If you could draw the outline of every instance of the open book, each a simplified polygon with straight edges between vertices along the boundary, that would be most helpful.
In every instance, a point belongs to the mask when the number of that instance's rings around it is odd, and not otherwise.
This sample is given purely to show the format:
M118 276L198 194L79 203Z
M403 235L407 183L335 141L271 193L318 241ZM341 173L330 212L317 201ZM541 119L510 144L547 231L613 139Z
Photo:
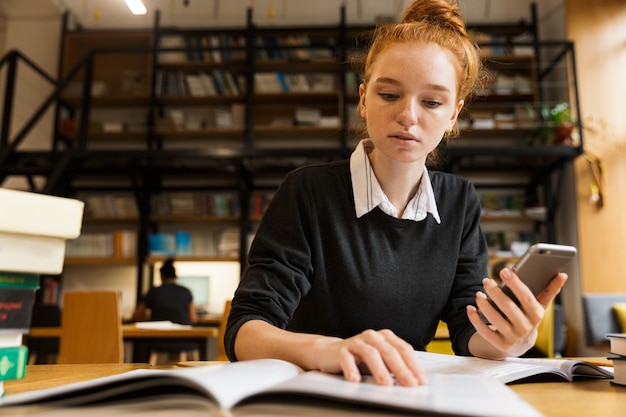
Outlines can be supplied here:
M45 415L71 415L67 406L107 404L106 411L100 406L88 412L92 417L113 413L112 407L116 407L118 412L154 416L156 411L185 409L186 417L195 411L204 416L220 415L220 411L227 410L229 415L326 415L362 415L397 412L460 416L474 415L487 416L535 416L539 414L507 387L506 383L536 381L573 381L576 377L595 378L613 378L612 370L579 360L510 358L500 361L423 352L415 352L421 364L429 374L429 385L419 387L381 386L366 378L363 383L346 382L342 376L303 371L295 365L280 360L263 360L163 370L138 370L99 379L21 394L9 395L0 401L0 407L27 405L36 408L27 410L29 415L45 408ZM86 408L80 407L80 412L86 415Z
M601 367L580 359L554 359L532 358L508 358L501 361L489 360L473 357L464 357L442 354L423 352L416 352L421 364L429 374L458 374L481 375L492 377L503 383L540 382L574 381L579 378L597 378L606 379L613 378L613 370L609 367Z
M215 365L170 369L144 369L54 388L7 396L0 400L0 415L79 415L74 413L90 416L124 414L155 416L166 411L187 416L298 415L398 415L407 414L459 416L535 417L541 415L508 387L495 379L487 376L451 374L432 374L427 385L415 387L381 386L368 379L360 383L348 382L341 376L312 371L304 372L295 365L279 360L268 359Z

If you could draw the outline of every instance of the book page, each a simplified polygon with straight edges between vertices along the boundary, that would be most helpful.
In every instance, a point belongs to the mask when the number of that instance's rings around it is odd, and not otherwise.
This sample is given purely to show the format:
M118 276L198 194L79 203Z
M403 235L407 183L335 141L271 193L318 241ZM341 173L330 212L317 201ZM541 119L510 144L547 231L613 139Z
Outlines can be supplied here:
M431 376L427 385L413 387L395 386L383 386L376 384L372 378L367 378L360 383L346 381L342 376L309 371L283 383L272 387L251 399L247 399L244 404L253 404L261 397L271 393L276 394L296 393L321 398L332 399L348 403L383 407L389 409L459 416L508 417L537 416L541 414L520 398L508 387L495 379L484 376L436 374Z
M247 396L296 376L302 371L299 367L284 361L268 359L263 360L211 365L191 368L155 369L141 369L115 375L57 387L8 396L0 399L0 406L31 404L35 402L50 403L60 406L92 404L97 401L117 401L124 398L157 397L171 393L175 388L176 392L200 395L219 404L220 408L226 409Z
M605 366L598 366L584 360L570 359L531 358L509 358L505 361L512 363L517 363L536 366L558 368L573 378L586 376L587 377L594 377L609 378L613 376L612 368Z
M433 374L440 373L449 374L485 375L495 378L501 382L506 383L518 381L530 377L541 376L553 380L572 381L573 366L583 366L596 369L595 376L610 377L611 373L587 363L583 365L583 361L525 358L508 358L504 360L491 360L472 357L465 357L425 352L415 352L422 366L428 373Z

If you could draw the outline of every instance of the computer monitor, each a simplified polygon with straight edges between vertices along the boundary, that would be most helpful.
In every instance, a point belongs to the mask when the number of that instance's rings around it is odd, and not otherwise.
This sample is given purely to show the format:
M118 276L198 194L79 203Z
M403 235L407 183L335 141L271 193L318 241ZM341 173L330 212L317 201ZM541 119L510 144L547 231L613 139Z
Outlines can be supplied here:
M179 276L176 281L178 285L184 286L191 291L195 305L200 309L204 310L208 308L209 300L210 276Z

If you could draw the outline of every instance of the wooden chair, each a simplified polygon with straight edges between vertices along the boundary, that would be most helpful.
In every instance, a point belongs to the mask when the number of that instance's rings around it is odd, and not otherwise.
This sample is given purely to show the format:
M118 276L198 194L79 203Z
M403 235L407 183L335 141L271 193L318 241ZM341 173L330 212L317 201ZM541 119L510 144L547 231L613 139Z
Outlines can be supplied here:
M65 292L63 299L63 305L61 319L61 333L58 360L58 364L123 363L123 345L122 322L120 310L120 293L113 291L77 291L75 292Z
M217 354L216 361L229 361L228 357L227 357L224 345L224 339L228 317L230 313L231 307L231 301L230 299L225 302L225 306L223 314L220 323L217 344Z

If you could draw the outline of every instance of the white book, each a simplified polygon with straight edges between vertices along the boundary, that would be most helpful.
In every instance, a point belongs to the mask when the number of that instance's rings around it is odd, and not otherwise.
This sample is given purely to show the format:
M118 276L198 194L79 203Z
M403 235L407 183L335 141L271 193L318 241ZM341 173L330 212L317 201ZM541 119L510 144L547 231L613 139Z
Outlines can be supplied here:
M279 93L283 91L277 73L255 73L255 88L257 93Z
M17 233L31 235L47 236L68 239L76 238L80 234L84 207L84 203L80 200L47 195L31 192L0 188L0 231L10 233Z
M199 74L186 74L185 77L187 85L188 90L191 96L206 96L207 93L204 82Z
M191 368L134 370L126 373L48 389L7 396L0 400L0 406L24 405L40 401L39 406L44 407L58 399L54 406L98 404L96 408L80 408L82 413L92 415L109 415L132 409L134 415L154 415L155 410L168 408L181 414L210 416L269 415L344 415L341 411L349 410L355 415L371 412L373 407L383 410L398 410L429 415L503 417L534 417L542 415L505 385L492 378L472 375L431 375L427 385L411 387L377 385L368 377L361 383L348 382L341 376L312 371L304 372L298 367L285 361L266 359ZM116 396L131 399L121 403L109 401ZM172 394L164 396L161 387ZM266 412L260 414L258 407Z
M207 95L211 96L215 96L219 94L216 88L215 83L212 76L209 74L202 72L199 75L201 81L202 81L204 89Z
M5 347L11 347L18 346L22 345L22 340L23 340L21 332L14 332L10 333L0 333L0 348Z
M57 275L61 273L63 269L66 242L65 238L0 232L0 264L3 270L17 272L22 272Z

